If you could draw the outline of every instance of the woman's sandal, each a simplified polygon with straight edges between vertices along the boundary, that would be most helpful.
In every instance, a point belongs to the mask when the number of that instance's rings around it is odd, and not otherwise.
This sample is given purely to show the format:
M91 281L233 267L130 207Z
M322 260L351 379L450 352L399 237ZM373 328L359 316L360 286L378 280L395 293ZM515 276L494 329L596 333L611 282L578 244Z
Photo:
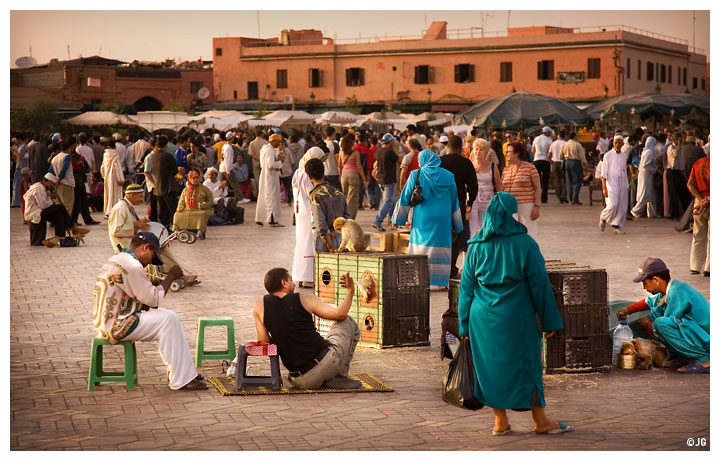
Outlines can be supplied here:
M559 428L554 428L544 432L536 433L539 434L546 434L551 435L574 431L574 426L566 424L566 423L559 421L557 422L562 426Z
M511 430L511 426L508 422L508 424L505 430L501 431L497 431L493 429L492 434L494 436L504 436L508 434Z

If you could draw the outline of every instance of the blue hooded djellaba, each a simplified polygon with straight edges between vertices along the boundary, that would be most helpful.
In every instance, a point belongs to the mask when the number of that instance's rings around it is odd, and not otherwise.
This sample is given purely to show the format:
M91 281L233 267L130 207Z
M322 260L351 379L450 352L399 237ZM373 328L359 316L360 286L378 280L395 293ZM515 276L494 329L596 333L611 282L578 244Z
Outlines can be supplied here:
M545 262L537 244L527 233L527 228L512 217L517 211L517 201L510 193L498 192L491 200L484 216L482 228L470 241L462 273L458 307L460 336L469 336L476 376L475 395L484 405L500 409L529 410L533 406L545 407L542 379L541 332L537 322L539 318L543 331L549 332L563 329L563 323L545 267Z
M463 227L454 175L441 167L440 158L433 152L427 149L420 152L418 159L420 168L410 173L392 217L392 222L398 225L405 225L411 208L413 212L408 254L424 254L428 256L430 279L430 285L447 287L450 274L452 232L458 233L462 231ZM420 183L424 200L413 207L410 206L410 199L416 184Z

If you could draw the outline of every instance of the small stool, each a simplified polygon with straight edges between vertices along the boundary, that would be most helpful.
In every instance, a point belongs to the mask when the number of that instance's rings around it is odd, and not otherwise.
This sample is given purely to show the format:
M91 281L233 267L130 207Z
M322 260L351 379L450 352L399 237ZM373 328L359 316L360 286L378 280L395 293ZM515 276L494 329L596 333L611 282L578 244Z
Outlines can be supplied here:
M103 370L103 358L102 347L114 345L102 338L96 337L92 339L91 354L91 358L88 381L88 390L93 390L95 385L104 382L125 382L128 390L132 390L138 382L137 359L136 347L134 341L121 341L116 344L124 346L124 372L111 372Z
M282 383L282 379L280 374L279 357L277 354L277 345L260 342L251 342L246 345L239 346L237 355L238 359L236 385L236 390L241 390L248 384L267 384L271 385L273 390L280 390ZM270 358L271 372L271 376L246 376L247 360L248 355L259 356L266 356Z
M604 196L602 192L602 185L600 184L591 184L588 186L589 196L589 206L591 206L595 202L604 204ZM593 192L594 192L599 190L600 194L600 198L598 199L593 199Z
M196 353L195 366L199 368L202 364L202 360L221 359L233 360L235 351L234 325L232 317L200 317L198 321L198 330L196 348ZM204 349L204 329L208 326L225 326L227 330L228 345L226 350L214 351L208 351Z

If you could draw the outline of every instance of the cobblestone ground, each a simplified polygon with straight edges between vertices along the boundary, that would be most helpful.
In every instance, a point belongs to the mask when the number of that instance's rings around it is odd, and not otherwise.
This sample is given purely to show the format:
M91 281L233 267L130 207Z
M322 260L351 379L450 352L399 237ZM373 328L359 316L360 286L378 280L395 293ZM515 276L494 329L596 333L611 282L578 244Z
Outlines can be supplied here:
M112 253L108 240L106 222L93 228L80 248L30 248L28 231L17 208L10 210L10 444L11 450L696 450L709 448L710 402L710 375L683 375L663 370L635 371L614 370L609 373L546 375L545 390L549 415L575 425L576 432L553 436L534 435L530 413L510 413L513 430L507 437L491 437L492 410L472 412L452 407L441 401L440 381L449 361L439 361L440 319L447 305L447 292L431 292L431 347L384 349L358 348L351 371L370 371L395 389L395 393L222 397L214 388L200 392L174 392L168 389L164 368L155 344L138 343L139 386L128 392L122 384L103 384L87 392L91 323L91 293L99 267ZM267 269L277 266L291 267L294 242L291 210L285 207L280 221L288 227L271 229L253 224L254 206L247 206L245 225L209 228L207 240L188 245L174 242L173 249L179 260L201 275L202 285L169 294L165 305L179 313L193 354L199 316L233 316L238 342L255 339L251 313L252 301L263 294L262 278ZM674 232L675 223L664 219L627 222L626 235L601 234L597 227L600 206L560 206L552 196L550 205L542 207L539 236L545 259L560 259L608 269L611 299L639 300L644 294L640 285L630 282L642 260L650 255L665 259L674 277L689 282L709 298L709 278L689 275L688 261L691 235ZM206 377L221 374L220 361L206 361L201 370ZM220 345L224 337L219 330L209 330L209 345ZM375 211L360 211L358 220L368 229ZM106 363L120 363L120 355L115 350L106 354ZM698 448L698 438L706 438L707 446ZM694 438L695 447L688 446L688 438Z

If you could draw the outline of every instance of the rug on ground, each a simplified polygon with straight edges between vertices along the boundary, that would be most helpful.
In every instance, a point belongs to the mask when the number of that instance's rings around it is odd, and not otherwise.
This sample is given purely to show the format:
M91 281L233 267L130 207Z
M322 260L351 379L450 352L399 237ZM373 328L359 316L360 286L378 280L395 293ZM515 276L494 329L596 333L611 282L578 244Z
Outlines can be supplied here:
M225 375L209 378L208 380L223 396L242 395L240 396L252 395L293 394L334 393L361 392L394 392L394 389L388 386L370 372L351 374L350 377L362 382L362 387L358 389L335 389L323 388L311 390L305 389L297 389L283 385L280 390L274 391L271 386L255 385L248 385L244 390L236 390L236 380Z

